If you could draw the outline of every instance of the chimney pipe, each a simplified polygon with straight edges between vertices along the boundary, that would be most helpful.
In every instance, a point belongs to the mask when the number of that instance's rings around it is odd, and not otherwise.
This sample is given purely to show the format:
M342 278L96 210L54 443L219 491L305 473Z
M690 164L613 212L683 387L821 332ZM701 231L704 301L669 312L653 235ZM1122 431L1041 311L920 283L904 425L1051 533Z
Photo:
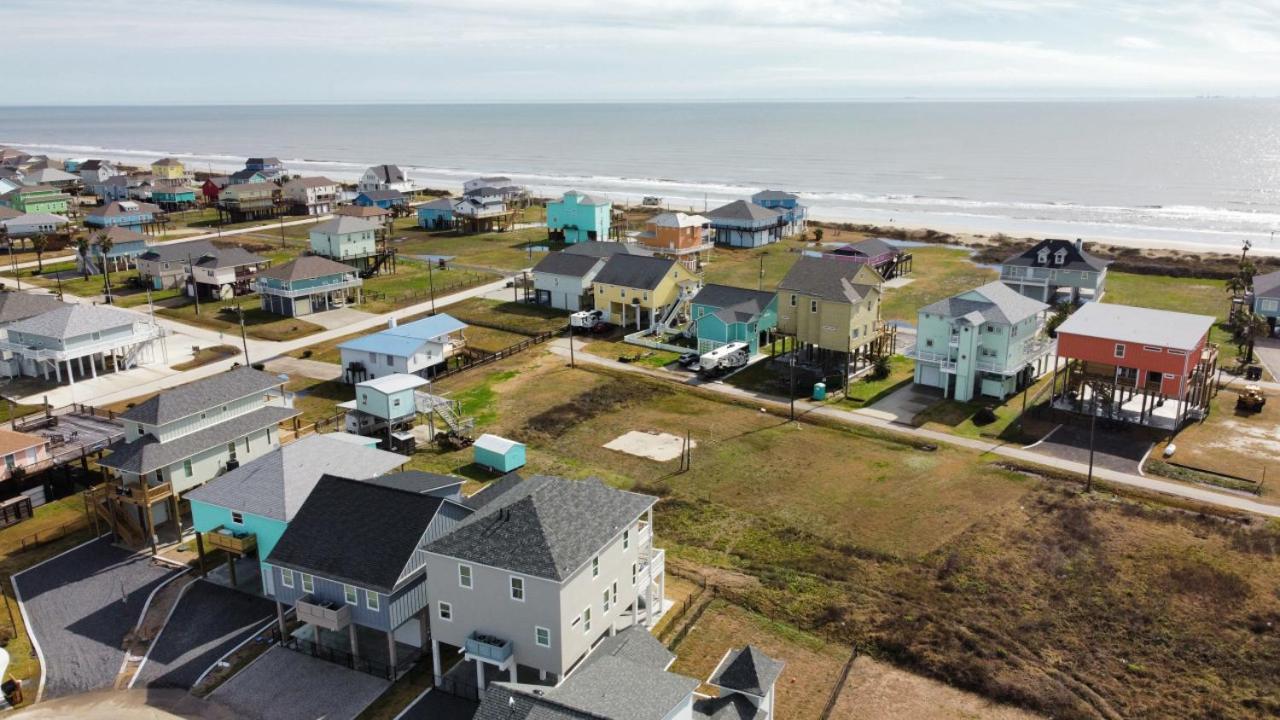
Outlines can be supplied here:
M1075 247L1077 251L1081 251L1082 249L1083 242L1081 238L1077 238L1075 242Z
M394 317L390 317L387 324L388 329L395 329L397 326L397 319Z

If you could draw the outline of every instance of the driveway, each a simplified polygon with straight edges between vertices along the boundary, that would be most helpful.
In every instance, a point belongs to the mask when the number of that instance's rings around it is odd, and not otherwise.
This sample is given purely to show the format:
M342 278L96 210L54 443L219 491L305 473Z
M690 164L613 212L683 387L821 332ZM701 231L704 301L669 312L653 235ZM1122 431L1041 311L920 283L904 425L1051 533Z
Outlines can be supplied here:
M861 414L899 424L911 425L916 415L942 400L940 390L919 388L910 384L884 398L873 405L856 411Z
M376 317L375 314L361 311L354 308L348 307L306 315L299 318L320 326L328 330L338 329Z
M169 687L189 689L212 664L271 620L275 613L274 603L263 598L238 591L203 580L191 584L186 590L150 649L131 686Z
M25 571L13 578L28 625L40 648L43 672L43 697L52 698L113 686L126 656L122 646L124 637L138 622L144 605L153 589L180 572L172 567L154 564L149 556L114 547L104 538L86 544Z
M1155 442L1134 430L1110 428L1104 428L1100 422L1094 433L1094 466L1127 473L1139 474L1142 461ZM1057 458L1088 465L1089 459L1090 433L1088 428L1063 425L1055 429L1038 444L1031 447L1032 451Z
M264 720L348 720L357 716L390 685L388 681L277 646L270 649L255 661L217 688L210 696L210 700L233 710L243 717Z
M478 711L480 703L443 692L437 689L432 689L403 711L395 720L472 720Z
M1280 339L1272 338L1260 338L1255 343L1255 357L1270 373L1275 379L1280 380Z
M342 375L342 366L336 363L323 362L315 360L295 358L287 355L272 360L265 363L265 369L270 372L287 374L292 378L303 377L325 381L339 379Z

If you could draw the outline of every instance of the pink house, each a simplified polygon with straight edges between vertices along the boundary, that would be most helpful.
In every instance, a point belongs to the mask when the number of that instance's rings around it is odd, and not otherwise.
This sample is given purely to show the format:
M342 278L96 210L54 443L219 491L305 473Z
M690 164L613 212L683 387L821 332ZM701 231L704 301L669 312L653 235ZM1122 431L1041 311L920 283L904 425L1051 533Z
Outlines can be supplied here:
M17 468L28 469L50 459L49 441L41 436L4 429L0 429L0 455L3 459L3 465L0 465L0 479L9 479Z

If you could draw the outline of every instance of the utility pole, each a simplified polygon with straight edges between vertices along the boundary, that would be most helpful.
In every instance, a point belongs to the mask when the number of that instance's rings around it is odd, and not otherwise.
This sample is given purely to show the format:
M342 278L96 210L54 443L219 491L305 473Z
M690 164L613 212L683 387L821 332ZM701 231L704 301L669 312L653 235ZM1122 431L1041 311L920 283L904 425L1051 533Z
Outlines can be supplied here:
M790 419L793 423L796 419L795 410L795 350L793 345L791 357L789 358L790 374Z
M195 307L196 315L200 316L200 304L198 294L198 286L195 279L193 261L189 252L188 255L189 272L193 297L195 301Z
M237 306L238 312L240 330L245 358L245 365L249 367L250 361L249 352L243 316L243 306Z
M17 283L17 289L21 291L21 285L20 274L18 270L13 252L13 237L8 237L8 250L10 257L16 283Z
M760 263L758 279L758 290L763 291L764 269L764 264L765 256L763 252L760 256Z
M431 311L433 315L436 313L436 309L434 292L433 275L432 268L435 262L429 261L428 263L429 289L431 304Z
M574 333L573 335L574 326L571 318L568 327L568 332L570 355L570 365L572 369L576 367L574 347Z
M1097 397L1096 388L1092 392L1091 404L1092 408L1090 426L1089 453L1089 461L1086 490L1086 493L1091 493L1094 464L1095 436L1096 421L1097 415Z

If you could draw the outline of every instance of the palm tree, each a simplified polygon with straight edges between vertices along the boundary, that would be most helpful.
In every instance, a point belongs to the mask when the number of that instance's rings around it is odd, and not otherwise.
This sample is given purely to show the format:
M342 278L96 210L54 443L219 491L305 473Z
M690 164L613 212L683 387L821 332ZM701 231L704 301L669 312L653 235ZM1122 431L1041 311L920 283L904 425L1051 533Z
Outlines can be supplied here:
M42 256L48 246L49 240L48 236L43 233L36 233L31 240L33 250L37 256L37 274L43 274Z
M80 263L83 279L87 280L89 275L88 271L90 260L89 256L91 247L90 241L87 235L79 235L76 240L76 244L77 252L81 259Z
M1238 344L1246 353L1245 363L1250 364L1254 362L1254 350L1256 339L1260 337L1268 337L1271 331L1270 326L1264 317L1247 309L1242 309L1238 316L1238 326L1236 334Z
M113 246L113 241L109 235L105 232L100 232L96 234L96 243L98 247L100 265L104 275L104 289L107 304L112 304L110 280L110 267L108 263L108 256Z

